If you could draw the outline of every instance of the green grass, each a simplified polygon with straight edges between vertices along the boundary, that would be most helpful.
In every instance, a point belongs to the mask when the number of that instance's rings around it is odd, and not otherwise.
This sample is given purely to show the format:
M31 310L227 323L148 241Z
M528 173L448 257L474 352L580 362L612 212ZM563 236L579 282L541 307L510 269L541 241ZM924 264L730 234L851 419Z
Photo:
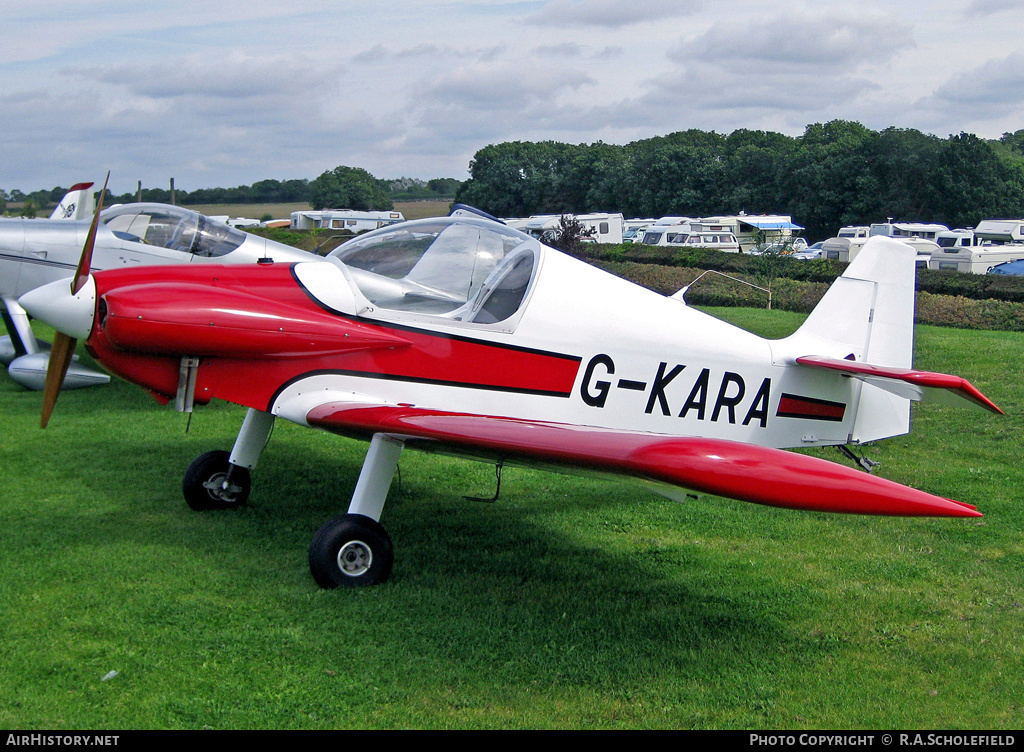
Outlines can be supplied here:
M181 473L193 457L211 448L229 448L244 413L222 403L198 410L191 423L127 384L64 393L48 430L38 430L39 396L1 379L3 499L0 509L0 727L24 729L233 728L945 728L1017 729L1024 723L1020 626L1024 613L1021 396L1023 334L918 327L917 366L965 375L1007 411L1006 416L927 405L916 408L913 434L870 447L884 477L980 505L982 520L874 518L791 512L707 497L681 506L628 485L508 468L499 502L490 506L461 498L493 491L492 467L407 451L383 518L396 544L396 572L385 586L354 591L320 591L307 572L306 549L315 529L346 506L366 446L280 421L256 473L250 506L233 512L193 513L180 498ZM790 313L719 309L712 313L776 337L791 331L802 318Z

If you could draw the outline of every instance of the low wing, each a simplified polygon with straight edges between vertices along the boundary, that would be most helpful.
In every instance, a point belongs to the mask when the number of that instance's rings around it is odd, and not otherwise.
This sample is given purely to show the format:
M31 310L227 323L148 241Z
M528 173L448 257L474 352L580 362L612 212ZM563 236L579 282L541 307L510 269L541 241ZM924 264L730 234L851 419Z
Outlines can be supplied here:
M905 516L981 516L969 505L939 497L818 458L776 449L723 440L692 437L675 437L489 416L454 413L407 406L351 402L345 398L316 405L304 414L308 424L339 434L364 437L377 433L392 435L412 445L472 456L550 465L623 475L759 504L802 510Z
M851 377L860 379L899 396L915 401L927 399L948 404L959 404L965 401L972 405L1000 414L1003 412L967 380L957 376L917 370L880 366L823 356L801 356L795 361L802 366L838 371Z

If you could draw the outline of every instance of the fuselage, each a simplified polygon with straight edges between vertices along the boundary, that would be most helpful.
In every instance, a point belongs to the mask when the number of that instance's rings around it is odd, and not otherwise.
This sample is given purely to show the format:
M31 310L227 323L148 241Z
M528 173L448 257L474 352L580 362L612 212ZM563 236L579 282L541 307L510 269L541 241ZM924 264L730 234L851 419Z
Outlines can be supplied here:
M665 435L713 437L777 447L846 443L853 429L857 386L849 379L795 366L793 354L781 346L529 240L506 254L506 259L527 258L532 268L515 301L496 315L484 315L509 276L501 264L475 274L488 281L460 293L434 269L418 273L375 266L352 254L312 263L178 269L121 269L95 274L101 311L87 343L92 354L109 369L169 400L177 394L182 357L198 357L195 398L200 404L216 397L304 423L306 413L333 393L361 395L382 403ZM153 300L159 287L165 302Z

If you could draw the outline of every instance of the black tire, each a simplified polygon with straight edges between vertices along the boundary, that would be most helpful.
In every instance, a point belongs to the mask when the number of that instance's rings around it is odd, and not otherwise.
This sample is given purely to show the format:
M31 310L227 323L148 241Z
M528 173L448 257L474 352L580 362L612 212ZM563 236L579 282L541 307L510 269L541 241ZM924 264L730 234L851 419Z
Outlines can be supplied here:
M381 584L389 578L393 564L393 546L389 535L379 523L366 516L354 514L347 514L335 518L323 525L312 539L309 550L309 565L314 579L320 587L327 589Z
M183 494L187 503L193 510L200 511L235 508L245 504L249 496L251 480L249 469L236 466L231 467L229 461L230 453L222 450L214 450L199 456L190 465L184 474L183 483ZM225 490L222 486L230 467L231 471L229 488Z

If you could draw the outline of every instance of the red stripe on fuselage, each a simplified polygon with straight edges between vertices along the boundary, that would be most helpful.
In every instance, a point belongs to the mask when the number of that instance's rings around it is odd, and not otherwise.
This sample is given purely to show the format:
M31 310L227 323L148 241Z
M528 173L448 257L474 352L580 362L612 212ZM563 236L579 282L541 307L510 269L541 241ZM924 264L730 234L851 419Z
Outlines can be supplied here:
M846 404L787 394L783 394L776 412L777 417L817 419L838 422L844 419Z

